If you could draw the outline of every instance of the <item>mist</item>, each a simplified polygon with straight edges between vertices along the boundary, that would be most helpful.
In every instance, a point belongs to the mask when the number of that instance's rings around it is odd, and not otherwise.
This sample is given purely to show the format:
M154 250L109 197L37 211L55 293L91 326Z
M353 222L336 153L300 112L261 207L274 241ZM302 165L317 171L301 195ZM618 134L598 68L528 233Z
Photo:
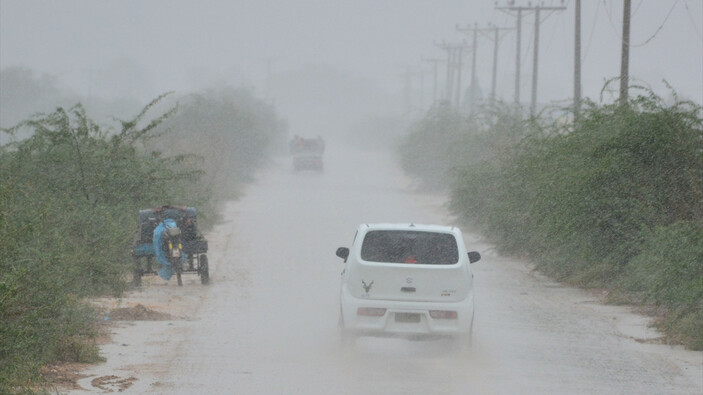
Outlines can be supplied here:
M32 71L48 90L45 100L30 100L38 106L19 109L10 83L3 82L1 126L8 127L22 117L48 108L42 102L63 103L57 92L68 101L81 101L87 107L102 101L144 103L165 92L196 92L217 86L248 87L256 95L276 105L294 133L324 135L340 132L372 116L419 116L443 95L445 66L440 65L437 88L433 86L433 66L422 59L447 57L437 45L442 42L471 42L471 35L458 32L455 27L495 25L508 28L515 26L515 15L497 9L492 1L444 1L440 4L414 0L338 2L314 1L172 1L128 2L58 1L54 2L1 0L0 5L0 70L16 67ZM670 93L663 79L683 98L703 103L703 3L692 1L643 3L633 7L630 70L633 85L644 85L665 96ZM616 1L584 3L582 23L583 95L598 102L605 81L618 76L620 61L619 33L622 10ZM538 98L539 103L566 102L573 96L573 9L568 1L565 11L545 13L541 28ZM499 44L496 98L510 102L514 95L515 32L506 30ZM523 22L521 102L530 102L533 20L526 15ZM483 35L477 44L476 83L486 97L490 89L493 43ZM465 57L462 95L470 83L471 57ZM545 6L559 6L563 2L547 1Z
M22 390L42 376L39 367L56 362L69 373L67 391L77 394L95 391L137 393L353 394L504 393L700 393L700 353L664 343L681 337L653 329L653 321L625 306L606 305L612 286L625 277L639 296L676 282L687 293L663 308L676 312L693 350L700 350L700 263L696 241L703 238L701 138L703 94L703 1L635 1L632 12L629 98L647 98L630 107L617 105L623 0L584 1L582 13L582 82L585 128L573 114L574 1L546 0L538 4L555 9L541 13L538 74L533 74L535 12L524 11L519 55L512 5L532 6L534 2L494 0L203 0L0 0L0 129L0 162L0 284L6 289L0 297L2 317L0 349L0 383ZM473 350L459 356L450 342L457 332L419 341L421 313L425 324L436 307L405 305L383 316L402 330L388 339L374 338L360 328L350 348L340 345L340 276L348 263L334 254L337 247L351 246L360 223L438 224L462 228L467 251L480 251L482 258L462 273L471 279ZM148 231L134 242L138 210L165 205L196 207L201 235L207 242L208 282L186 272L181 285L140 270L133 248L150 242ZM294 135L321 142L309 166L297 167ZM391 289L420 295L421 282L402 272ZM159 320L117 319L116 310L145 311ZM451 70L447 45L463 46L461 63ZM460 28L502 28L496 47L491 34L460 32ZM497 59L495 101L490 100L494 50ZM441 298L457 292L466 282L441 289ZM528 115L533 87L539 116ZM93 326L110 334L97 343Z

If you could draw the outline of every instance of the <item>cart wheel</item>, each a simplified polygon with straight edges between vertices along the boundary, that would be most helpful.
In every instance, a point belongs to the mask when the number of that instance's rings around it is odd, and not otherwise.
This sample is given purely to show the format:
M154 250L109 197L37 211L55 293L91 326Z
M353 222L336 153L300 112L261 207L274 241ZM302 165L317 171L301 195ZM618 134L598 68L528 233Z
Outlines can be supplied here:
M139 258L135 257L134 258L134 259L133 282L135 287L139 287L142 285L141 276L142 278L142 273L140 267Z
M198 270L200 274L201 280L201 284L206 285L209 283L209 270L207 256L203 254L201 255L200 255L198 260L199 262Z
M171 258L170 262L171 262L172 267L176 275L178 285L181 286L183 285L182 277L183 269L184 269L183 265L182 258L178 257L176 258Z

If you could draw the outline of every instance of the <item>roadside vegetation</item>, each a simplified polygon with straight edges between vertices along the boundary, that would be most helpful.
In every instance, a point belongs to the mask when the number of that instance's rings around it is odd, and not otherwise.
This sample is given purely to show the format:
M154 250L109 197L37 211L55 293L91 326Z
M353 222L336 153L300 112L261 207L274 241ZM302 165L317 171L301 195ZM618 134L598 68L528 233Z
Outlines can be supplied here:
M577 122L567 110L545 111L537 117L525 117L522 110L500 103L489 104L471 116L465 116L446 106L435 107L412 128L399 147L405 171L436 187L446 188L450 197L449 207L465 222L487 237L501 252L531 259L539 270L559 280L579 286L609 290L610 301L657 307L657 325L667 336L668 341L684 344L691 349L703 350L703 123L701 107L675 98L668 103L647 90L626 105L586 103Z
M279 137L282 126L271 108L244 90L227 89L184 98L177 105L157 112L170 98L158 97L130 121L120 121L115 129L94 123L80 104L67 109L59 108L52 113L36 115L12 128L1 131L10 142L0 146L0 323L0 393L29 392L42 388L41 366L58 362L93 362L101 360L96 343L96 314L85 301L90 297L112 295L117 297L130 288L131 259L130 249L137 227L138 209L169 204L195 206L206 219L200 225L210 226L215 222L217 209L226 199L234 197L256 168L264 163L270 145Z

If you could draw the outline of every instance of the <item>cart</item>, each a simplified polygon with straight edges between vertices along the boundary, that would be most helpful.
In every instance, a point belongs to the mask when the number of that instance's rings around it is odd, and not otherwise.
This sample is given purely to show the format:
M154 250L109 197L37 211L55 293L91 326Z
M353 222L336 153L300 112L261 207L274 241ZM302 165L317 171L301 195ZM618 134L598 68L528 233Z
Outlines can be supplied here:
M158 208L139 210L139 231L132 250L132 255L134 263L133 279L135 286L140 286L143 275L156 275L158 271L154 268L155 256L153 241L154 229L164 220L169 218L175 220L179 228L182 247L182 251L186 258L184 263L181 259L174 262L173 266L179 286L182 285L182 273L197 273L200 277L202 284L209 284L209 272L207 255L208 243L198 231L197 226L197 213L195 208L165 205Z

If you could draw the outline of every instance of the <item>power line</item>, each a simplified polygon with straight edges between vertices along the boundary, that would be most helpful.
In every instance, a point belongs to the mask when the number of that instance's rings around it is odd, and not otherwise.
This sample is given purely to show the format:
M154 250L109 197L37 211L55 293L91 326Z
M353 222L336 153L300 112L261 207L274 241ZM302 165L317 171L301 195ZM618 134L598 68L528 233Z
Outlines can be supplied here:
M433 105L437 105L437 96L438 80L437 82L438 76L438 64L444 60L437 58L422 58L422 61L427 62L431 62L433 65Z
M451 103L453 94L456 96L455 101L458 108L460 104L461 70L462 72L463 63L464 49L473 49L464 42L457 44L451 44L444 42L434 45L447 52L447 67L445 83L446 81L446 88L443 99Z
M617 37L620 38L621 33L617 28L614 23L612 17L612 8L609 12L608 10L606 0L603 0L604 8L605 11L611 26Z
M494 42L493 55L493 60L491 86L491 92L490 96L491 100L495 99L497 76L497 67L499 44L501 38L500 31L505 31L514 30L514 28L499 27L495 25L490 25L486 28L479 28L475 23L473 28L469 27L461 28L457 25L455 30L469 34L469 32L473 33L473 42L472 46L473 50L472 59L472 72L470 88L470 104L473 108L476 98L476 89L477 81L475 76L476 74L476 59L478 48L477 35L486 36Z
M600 2L596 2L597 6L592 25L591 31L586 48L585 55L584 53L583 60L588 56L588 55L594 32L595 32L595 28L598 17L600 5Z
M640 44L634 45L630 45L633 47L640 47L645 45L648 43L657 36L657 35L662 29L668 20L673 11L677 4L678 4L679 0L677 0L672 6L665 18L664 20L652 36L650 37L644 42Z
M521 56L521 49L522 13L523 9L519 7L517 8L509 7L511 8L499 8L496 3L496 7L493 9L499 9L502 11L511 10L509 11L517 10L516 27L516 46L515 77L515 87L514 100L516 104L520 104L520 90L521 86L520 82ZM514 3L512 1L511 7Z
M534 34L532 78L531 112L534 116L536 109L538 73L539 43L539 37L540 25L542 21L540 15L542 11L548 12L544 19L546 20L553 12L566 10L566 6L545 6L537 4L536 6L528 5L527 7L523 6L515 6L513 2L508 2L509 5L504 7L495 6L496 9L508 11L517 11L517 19L518 45L520 41L521 19L522 11L534 12L534 26L533 30ZM516 103L519 103L519 68L520 64L519 57L519 46L518 46L516 64L516 92L515 97Z
M698 31L698 27L696 25L690 10L686 1L684 1L684 5L687 12L690 20L695 31L701 41L703 41L703 35L700 34L702 33Z
M642 5L644 1L645 0L640 0L639 4L637 6L633 12L632 16L634 17L635 16Z
M545 48L547 50L551 49L551 44L552 44L558 28L562 27L562 22L560 19L556 24L555 22L552 32ZM541 21L544 22L544 21L545 20ZM568 8L568 3L567 6Z

